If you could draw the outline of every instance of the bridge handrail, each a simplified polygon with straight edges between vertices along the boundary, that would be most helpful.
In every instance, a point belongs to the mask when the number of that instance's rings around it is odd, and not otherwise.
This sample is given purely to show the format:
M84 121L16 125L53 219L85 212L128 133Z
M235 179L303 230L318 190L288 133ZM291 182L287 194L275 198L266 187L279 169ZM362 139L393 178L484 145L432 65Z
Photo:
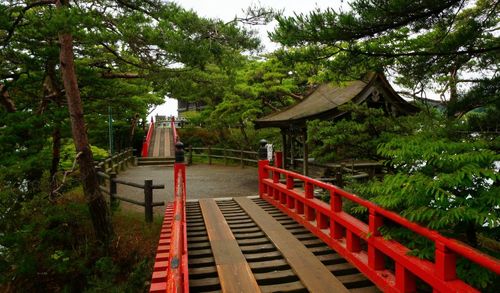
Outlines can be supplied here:
M500 261L476 250L459 241L447 238L437 232L421 226L406 219L397 214L328 183L323 182L286 170L271 166L267 160L260 160L259 165L259 192L261 197L273 201L278 207L303 224L338 252L354 264L375 283L385 291L414 291L416 277L420 278L439 291L456 290L475 293L475 289L456 277L456 259L457 255L464 257L482 266L495 273L500 275ZM392 240L384 240L377 228L382 226L384 218L390 220L434 242L435 246L435 263L407 255L409 249L402 244ZM369 213L369 222L365 223L342 210L342 197L368 209ZM314 198L314 187L325 189L329 191L331 196L330 205ZM396 264L395 274L385 268L385 256L392 258ZM294 178L304 182L304 191L294 189ZM361 250L360 240L366 241L368 248L367 254ZM286 177L286 184L278 182L281 176Z
M186 200L186 166L184 163L184 150L176 144L176 161L174 165L174 200L173 219L171 229L171 233L169 255L169 265L167 271L167 288L166 292L189 292L188 274L187 245L187 237L186 214L185 204ZM173 118L171 124L176 142L180 143L178 136Z
M152 118L151 117L151 122L149 128L144 142L143 143L142 151L141 156L144 157L148 157L148 151L151 140L152 134L154 127L154 122Z
M178 134L177 130L175 126L175 117L172 117L171 120L171 128L173 132L174 144L179 141L180 141L180 138Z

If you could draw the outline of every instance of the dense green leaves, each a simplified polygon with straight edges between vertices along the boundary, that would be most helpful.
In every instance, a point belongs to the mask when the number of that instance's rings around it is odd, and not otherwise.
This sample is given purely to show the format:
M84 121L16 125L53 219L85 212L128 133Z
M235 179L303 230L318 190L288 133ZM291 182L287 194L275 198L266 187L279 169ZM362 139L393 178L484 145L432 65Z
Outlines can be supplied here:
M399 0L383 1L373 1L357 0L350 3L352 10L344 12L331 9L323 11L318 10L306 15L299 14L292 17L278 17L279 25L272 37L286 46L284 54L295 60L309 60L319 62L332 71L330 78L342 79L343 76L354 77L368 70L384 70L405 88L405 92L411 97L426 98L426 94L433 91L449 102L448 115L459 115L478 107L495 103L496 98L492 98L490 87L494 84L498 84L498 53L500 49L498 34L497 35L499 6L497 1L491 0L461 1L403 1ZM306 46L310 51L305 50L299 46Z
M445 120L431 118L417 123L414 130L406 136L396 136L389 141L378 146L378 153L389 160L387 162L397 173L385 176L383 182L373 182L370 186L359 187L363 194L370 196L373 201L385 207L399 212L410 220L424 224L434 229L445 231L453 231L457 234L463 233L467 234L467 240L473 245L478 245L475 232L490 234L500 228L500 199L497 195L500 190L498 184L500 178L497 165L500 158L497 152L491 149L491 140L486 137L458 137L455 131L450 132Z
M347 114L341 121L322 121L316 120L308 123L308 142L311 146L312 152L312 156L319 161L324 161L346 159L364 160L362 159L378 160L382 158L377 152L377 146L381 143L387 142L396 134L404 134L408 132L410 127L406 121L407 117L402 117L396 118L385 115L382 109L369 108L365 105L346 104L338 108Z

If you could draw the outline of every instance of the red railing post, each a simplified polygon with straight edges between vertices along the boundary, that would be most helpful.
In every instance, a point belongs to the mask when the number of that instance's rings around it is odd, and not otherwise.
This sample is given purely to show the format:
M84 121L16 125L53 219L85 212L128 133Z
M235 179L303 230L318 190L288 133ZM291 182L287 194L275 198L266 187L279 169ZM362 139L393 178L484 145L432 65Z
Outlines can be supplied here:
M267 189L265 184L264 184L263 180L269 178L269 173L267 169L265 168L269 165L269 161L267 159L267 150L266 146L267 142L266 140L261 140L260 143L260 147L258 152L259 156L258 166L259 186L259 195L262 199L265 193L267 193ZM273 196L271 195L267 194L269 195L267 196Z
M333 213L333 214L330 219L330 234L333 239L339 239L343 237L343 229L342 225L338 223L338 222L335 218L335 213L339 213L342 212L342 199L340 195L333 190L330 190L330 208Z
M435 241L435 261L436 273L439 278L445 281L450 281L456 279L456 257L455 253L451 251L447 248L445 244L444 244L439 241Z
M368 264L371 269L377 270L381 270L385 268L385 258L382 252L376 248L373 242L373 238L380 236L380 232L377 230L383 225L383 220L382 216L377 214L374 209L369 209L369 224L368 247Z
M314 187L312 183L308 182L304 182L305 195L306 201L305 214L306 220L311 221L315 219L315 209L308 204L309 200L314 198Z
M400 263L396 262L395 272L396 278L396 287L398 291L410 293L411 292L416 292L416 280L415 275L414 275Z
M279 168L283 168L283 153L280 151L276 151L275 154L275 161L274 163L275 167Z

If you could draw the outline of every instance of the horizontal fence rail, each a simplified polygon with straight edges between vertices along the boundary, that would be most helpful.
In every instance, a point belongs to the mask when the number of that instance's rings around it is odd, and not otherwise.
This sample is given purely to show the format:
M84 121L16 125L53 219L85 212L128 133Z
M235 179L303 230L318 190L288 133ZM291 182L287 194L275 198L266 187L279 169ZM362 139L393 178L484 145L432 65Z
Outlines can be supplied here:
M153 189L163 189L166 187L162 184L153 184L152 180L144 180L144 184L118 179L116 178L118 171L123 171L130 163L134 164L135 160L132 153L132 149L127 149L124 151L105 159L100 162L96 163L97 174L99 178L100 184L99 189L110 197L110 206L112 207L116 204L116 200L119 200L145 207L145 220L149 223L153 221L153 207L158 206L163 206L165 202L153 202ZM117 188L118 184L132 187L140 189L143 191L144 200L142 201L124 197L117 194ZM107 187L103 185L108 181Z
M212 164L212 159L216 158L219 159L223 159L225 165L227 165L229 160L236 162L239 162L242 167L246 165L251 164L256 165L258 161L257 156L257 152L253 151L220 148L206 147L191 147L191 146L187 149L188 157L188 164L192 164L192 158L194 157L207 158L209 164Z
M447 238L435 231L425 228L398 215L333 185L282 169L270 166L268 161L263 160L259 162L259 192L261 197L274 205L302 224L359 269L385 292L415 292L417 280L422 280L433 288L435 292L478 292L477 290L458 278L456 272L456 262L459 257L467 259L495 273L500 275L500 261L484 254L456 240ZM392 222L432 241L435 245L435 261L433 262L408 255L409 249L397 241L384 239L378 230L385 222ZM368 209L368 222L362 221L343 210L345 200ZM314 197L314 190L322 189L330 194L330 205ZM297 180L302 182L302 188L294 188ZM390 259L394 264L393 271L386 259ZM279 181L283 177L285 181Z
M95 168L103 173L118 172L126 169L130 165L134 165L135 158L133 155L133 148L127 148L121 152L108 157L102 160L94 162Z

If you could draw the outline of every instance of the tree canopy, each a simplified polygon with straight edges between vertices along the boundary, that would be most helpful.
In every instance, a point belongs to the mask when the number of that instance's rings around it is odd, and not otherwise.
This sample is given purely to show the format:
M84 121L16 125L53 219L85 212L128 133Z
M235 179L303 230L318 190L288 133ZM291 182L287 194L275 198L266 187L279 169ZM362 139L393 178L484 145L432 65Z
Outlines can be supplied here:
M461 115L477 107L498 103L498 55L500 51L498 32L498 22L499 2L494 0L460 1L456 0L442 1L413 1L397 0L389 1L367 0L350 1L351 10L345 12L332 9L314 11L307 15L300 14L290 17L278 17L278 27L271 35L273 39L282 43L285 47L285 55L312 61L319 61L332 71L329 77L336 78L343 76L356 77L368 69L384 70L394 77L396 82L406 89L409 97L426 98L425 93L432 89L448 102L449 115ZM298 51L289 49L307 46L309 51Z

